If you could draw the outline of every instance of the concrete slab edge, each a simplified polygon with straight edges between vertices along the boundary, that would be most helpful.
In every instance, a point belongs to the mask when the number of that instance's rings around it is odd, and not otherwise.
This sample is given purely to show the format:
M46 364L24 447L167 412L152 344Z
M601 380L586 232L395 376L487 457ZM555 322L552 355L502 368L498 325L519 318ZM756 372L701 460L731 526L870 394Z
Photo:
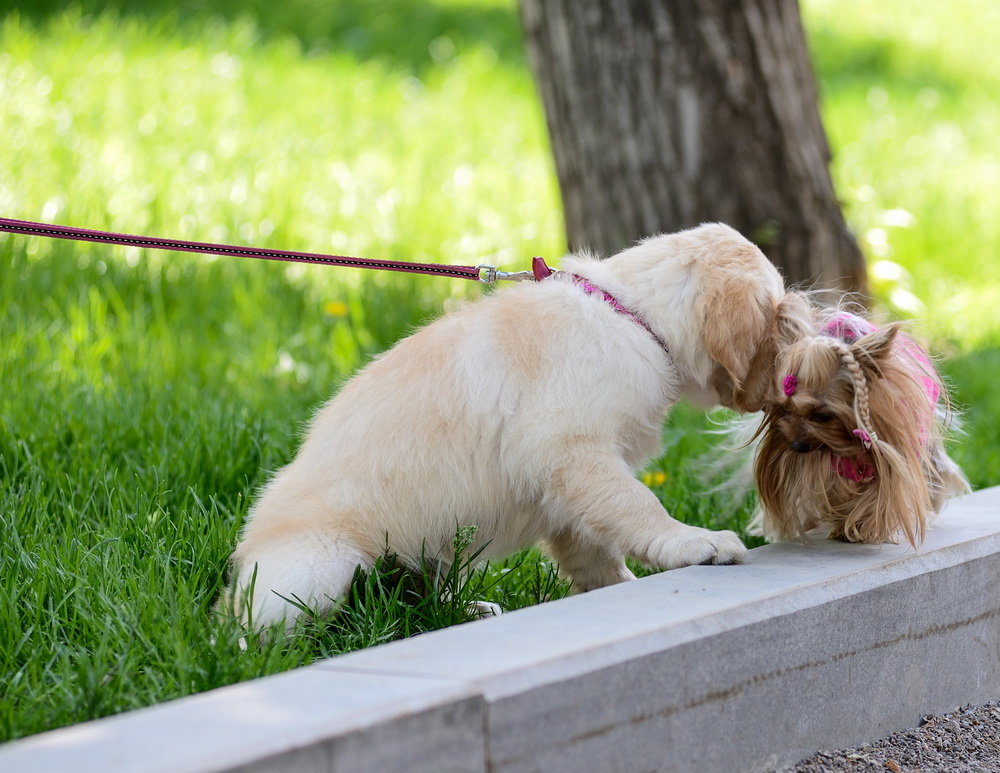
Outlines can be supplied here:
M306 668L19 740L0 747L0 771L200 771L459 770L769 770L815 751L873 739L917 721L921 715L1000 695L1000 486L952 501L919 551L903 546L854 546L824 541L771 545L751 551L746 564L738 567L691 567L325 661Z

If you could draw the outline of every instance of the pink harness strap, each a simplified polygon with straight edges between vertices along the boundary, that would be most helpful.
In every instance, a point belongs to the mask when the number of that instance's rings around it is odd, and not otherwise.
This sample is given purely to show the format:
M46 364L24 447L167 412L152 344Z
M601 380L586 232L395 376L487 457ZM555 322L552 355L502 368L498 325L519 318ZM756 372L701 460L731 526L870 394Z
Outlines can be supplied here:
M573 283L588 295L594 295L610 305L617 312L627 317L647 331L669 355L669 350L665 342L650 327L645 321L611 294L580 275L570 273L566 273ZM532 263L532 271L536 281L541 281L549 277L562 275L564 272L558 272L547 266L542 258L534 257Z
M627 307L613 295L580 275L567 273L572 283L581 289L585 294L594 296L605 302L620 314L627 317L644 329L653 337L663 350L669 354L669 349L663 340L638 314Z

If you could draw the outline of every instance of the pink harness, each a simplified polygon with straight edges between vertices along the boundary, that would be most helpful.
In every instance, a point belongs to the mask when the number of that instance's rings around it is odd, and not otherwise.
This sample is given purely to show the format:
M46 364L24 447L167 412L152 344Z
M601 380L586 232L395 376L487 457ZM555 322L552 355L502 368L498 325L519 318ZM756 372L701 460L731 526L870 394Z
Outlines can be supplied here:
M617 312L625 316L644 329L652 336L665 352L670 353L666 344L638 314L630 309L610 293L596 285L586 278L576 274L566 273L572 283L588 295L594 296L607 303ZM537 257L532 260L532 271L537 282L554 275L559 275L563 273L554 270L547 266L542 258Z

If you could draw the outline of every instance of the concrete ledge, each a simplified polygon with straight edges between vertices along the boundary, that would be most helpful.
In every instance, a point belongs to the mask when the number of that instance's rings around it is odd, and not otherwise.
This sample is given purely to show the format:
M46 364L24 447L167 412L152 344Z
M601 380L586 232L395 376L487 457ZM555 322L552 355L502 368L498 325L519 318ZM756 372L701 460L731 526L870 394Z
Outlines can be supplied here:
M692 567L333 659L297 671L14 742L0 749L0 771L126 771L529 770L765 770L794 761L818 749L857 744L919 722L920 716L1000 696L1000 486L953 501L918 552L904 546L857 546L823 541L774 545L751 550L746 564L735 567Z
M482 697L470 686L450 681L330 671L313 666L26 738L0 747L0 769L3 773L140 771L182 773L197 771L382 770L457 771L482 770L485 763L483 737L484 707Z

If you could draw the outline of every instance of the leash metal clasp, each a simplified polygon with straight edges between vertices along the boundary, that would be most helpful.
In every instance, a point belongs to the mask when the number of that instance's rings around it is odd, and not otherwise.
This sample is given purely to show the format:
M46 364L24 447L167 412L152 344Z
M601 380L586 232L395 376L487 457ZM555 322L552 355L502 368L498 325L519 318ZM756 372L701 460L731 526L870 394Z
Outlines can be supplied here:
M516 282L527 281L534 281L535 277L532 271L508 272L498 270L496 266L481 264L476 266L478 273L478 281L485 284L494 284L499 281L512 281Z

